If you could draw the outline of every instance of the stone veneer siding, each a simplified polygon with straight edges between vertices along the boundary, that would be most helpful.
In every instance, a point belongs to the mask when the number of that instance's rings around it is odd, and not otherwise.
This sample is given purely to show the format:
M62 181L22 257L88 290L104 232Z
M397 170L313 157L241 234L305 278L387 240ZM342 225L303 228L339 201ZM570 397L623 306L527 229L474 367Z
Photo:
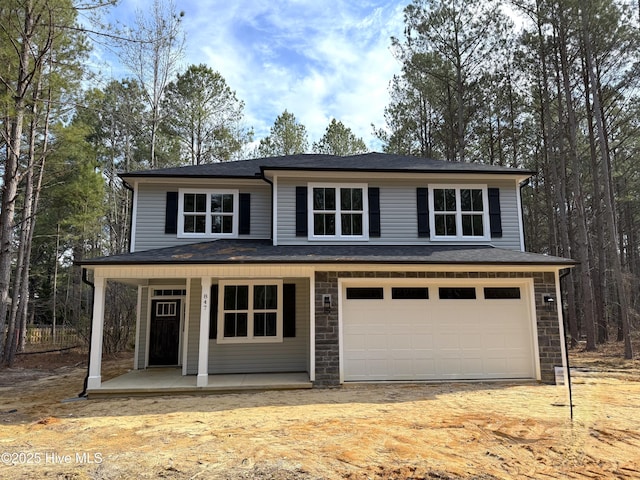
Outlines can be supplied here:
M338 278L468 278L472 279L491 278L533 278L534 284L541 377L542 382L554 384L555 378L554 366L562 364L562 353L557 311L548 307L544 302L544 295L556 296L555 272L342 272L316 272L315 276L316 342L315 355L316 375L314 385L320 387L339 386L339 344L338 305L340 298ZM324 313L322 302L323 294L330 294L333 307L329 313ZM556 306L562 302L556 301Z

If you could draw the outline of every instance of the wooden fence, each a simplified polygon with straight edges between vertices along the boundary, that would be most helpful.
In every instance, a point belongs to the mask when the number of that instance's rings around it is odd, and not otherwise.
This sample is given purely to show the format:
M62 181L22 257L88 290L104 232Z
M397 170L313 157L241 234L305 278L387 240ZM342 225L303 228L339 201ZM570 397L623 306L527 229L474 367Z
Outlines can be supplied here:
M55 333L55 340L51 326L45 326L43 327L28 327L27 331L26 340L27 345L69 345L80 344L84 341L77 332L75 328L68 326L56 326Z

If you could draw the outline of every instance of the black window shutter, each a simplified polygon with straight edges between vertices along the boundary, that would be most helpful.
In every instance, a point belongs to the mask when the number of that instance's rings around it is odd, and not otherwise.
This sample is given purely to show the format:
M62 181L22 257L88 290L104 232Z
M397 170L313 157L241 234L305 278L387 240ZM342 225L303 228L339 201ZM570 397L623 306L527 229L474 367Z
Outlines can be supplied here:
M283 284L283 337L296 337L296 284Z
M239 235L250 235L250 193L239 193Z
M418 232L418 237L430 237L429 219L428 196L428 188L417 188L417 210Z
M307 187L296 187L296 236L301 236L305 237L308 235L307 202Z
M210 294L210 318L209 335L209 339L217 339L217 323L218 301L218 288L219 288L217 284L212 284Z
M177 234L178 203L178 192L167 192L166 195L165 227L165 234Z
M380 189L377 187L369 187L368 190L369 216L369 237L381 237L380 212L380 197L379 199Z
M490 232L492 238L501 238L502 236L501 212L500 205L500 199L499 188L488 188L489 217L490 221Z

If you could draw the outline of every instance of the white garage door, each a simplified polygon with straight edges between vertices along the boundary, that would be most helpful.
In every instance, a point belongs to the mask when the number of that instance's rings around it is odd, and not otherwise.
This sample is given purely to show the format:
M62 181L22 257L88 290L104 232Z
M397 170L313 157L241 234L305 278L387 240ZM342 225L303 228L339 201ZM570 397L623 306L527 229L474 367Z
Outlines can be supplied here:
M536 378L536 363L529 290L526 284L470 284L406 283L400 282L382 285L344 284L342 291L342 357L343 379L349 381L501 379Z

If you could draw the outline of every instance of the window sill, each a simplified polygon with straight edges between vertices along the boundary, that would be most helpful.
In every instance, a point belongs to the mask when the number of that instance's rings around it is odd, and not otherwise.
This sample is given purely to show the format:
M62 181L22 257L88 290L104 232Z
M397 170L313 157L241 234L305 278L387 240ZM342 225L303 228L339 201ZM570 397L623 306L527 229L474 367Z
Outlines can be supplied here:
M464 242L475 243L480 242L491 243L491 237L477 237L467 236L463 237L457 236L431 236L429 241L438 242Z
M359 242L365 242L369 240L369 236L321 236L323 237L317 236L310 236L306 238L309 241L327 242L336 241Z
M224 338L210 339L215 341L217 345L232 344L266 344L283 343L283 337L259 338L252 338L244 337L242 338Z
M213 234L191 233L179 233L176 238L183 239L195 238L198 239L211 239L232 238L238 238L238 235L234 233L230 234Z

